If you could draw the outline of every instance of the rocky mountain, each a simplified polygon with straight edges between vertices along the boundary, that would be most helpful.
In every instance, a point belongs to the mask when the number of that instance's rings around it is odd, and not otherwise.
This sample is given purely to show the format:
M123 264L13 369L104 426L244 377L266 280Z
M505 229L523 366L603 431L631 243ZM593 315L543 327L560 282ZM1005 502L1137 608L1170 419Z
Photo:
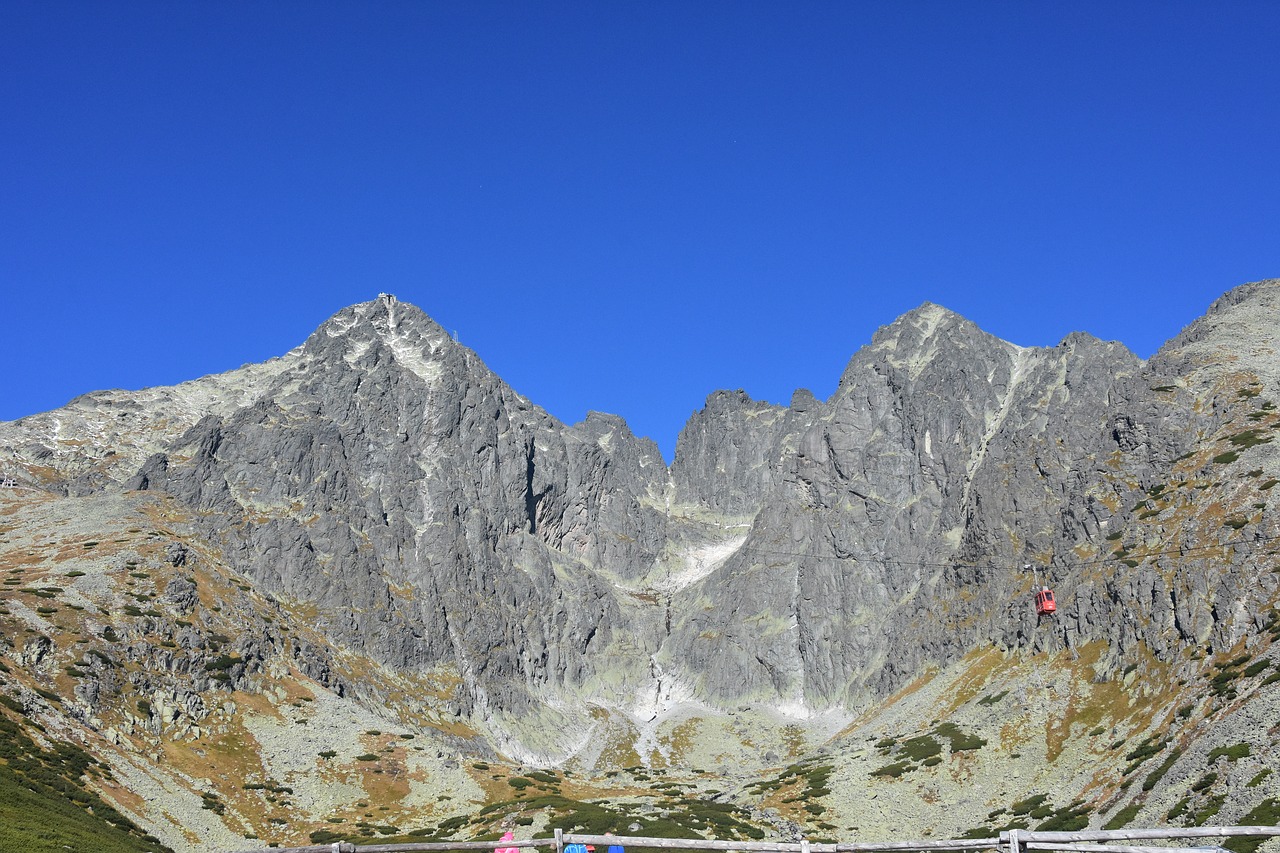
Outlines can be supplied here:
M167 388L89 393L60 409L0 426L0 573L5 572L0 647L8 712L51 748L59 739L79 743L115 771L100 793L172 847L231 848L250 836L272 841L394 834L415 823L436 836L569 820L593 794L631 803L608 820L656 827L678 811L654 779L739 810L735 832L831 837L885 830L891 821L933 835L1014 825L1233 819L1274 803L1276 594L1280 533L1271 500L1280 470L1273 440L1280 417L1280 280L1235 288L1149 360L1079 332L1050 348L1017 348L940 306L926 303L880 331L853 356L830 400L799 390L786 408L716 391L681 431L673 464L611 414L565 426L508 386L418 309L386 296L342 310L282 358ZM1037 618L1030 597L1044 583L1058 591L1057 615ZM670 831L712 832L705 819L683 812Z

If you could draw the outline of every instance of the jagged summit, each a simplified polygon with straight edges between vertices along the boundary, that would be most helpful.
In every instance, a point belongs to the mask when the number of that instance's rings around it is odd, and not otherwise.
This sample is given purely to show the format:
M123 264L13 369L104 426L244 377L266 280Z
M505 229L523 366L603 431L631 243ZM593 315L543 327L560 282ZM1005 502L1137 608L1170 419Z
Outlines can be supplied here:
M902 784L913 809L951 827L955 784L998 774L1018 800L1050 785L1114 815L1133 792L1108 743L1177 743L1189 762L1242 738L1244 703L1277 657L1276 513L1280 281L1235 290L1146 364L1120 345L1073 334L1056 347L1017 348L930 302L901 317L855 354L830 400L797 390L789 408L753 400L744 392L714 391L682 430L671 467L619 417L594 412L568 427L511 389L418 309L385 296L341 310L281 359L167 388L91 393L56 411L0 425L0 478L23 487L0 492L0 539L12 578L0 616L2 673L33 706L55 687L63 704L42 711L112 753L138 791L187 790L214 758L259 743L261 764L197 784L228 793L310 778L366 804L351 772L407 750L377 738L402 726L430 746L358 784L395 783L444 814L453 786L426 793L422 779L447 778L481 803L494 779L466 776L483 759L599 771L698 764L723 780L808 756L821 743L844 762L833 791ZM922 743L953 717L988 733L991 755L1033 757L1009 774L955 755L912 766L932 787L872 774L901 743ZM1185 767L1137 805L1160 817L1195 790ZM1032 583L1050 583L1058 590L1057 616L1039 620L1028 602ZM994 816L1002 803L966 784L965 809ZM157 781L138 769L164 750L177 770ZM1276 736L1253 724L1258 755L1276 756ZM1256 706L1254 719L1274 719L1274 704ZM1025 673L1052 672L1033 692ZM861 795L846 813L862 821Z

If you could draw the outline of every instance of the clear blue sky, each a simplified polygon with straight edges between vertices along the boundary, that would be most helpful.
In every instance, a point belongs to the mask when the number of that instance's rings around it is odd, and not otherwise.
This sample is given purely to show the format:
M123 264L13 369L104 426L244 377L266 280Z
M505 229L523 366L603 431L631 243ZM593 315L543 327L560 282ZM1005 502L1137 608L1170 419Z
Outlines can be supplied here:
M797 386L828 397L849 357L882 325L929 299L1020 345L1053 345L1074 329L1122 341L1144 358L1237 283L1280 275L1280 2L509 2L0 2L0 301L5 359L0 420L47 410L89 390L174 383L286 352L335 311L385 290L422 307L522 393L569 423L593 409L620 414L670 454L679 428L712 390L732 387L784 404Z

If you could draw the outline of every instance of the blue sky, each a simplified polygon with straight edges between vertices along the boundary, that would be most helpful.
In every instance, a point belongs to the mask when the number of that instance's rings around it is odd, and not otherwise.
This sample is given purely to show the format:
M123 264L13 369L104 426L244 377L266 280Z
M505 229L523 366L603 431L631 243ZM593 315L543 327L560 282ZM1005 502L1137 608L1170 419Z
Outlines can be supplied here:
M849 357L881 326L928 299L1019 345L1050 345L1080 329L1149 355L1233 285L1280 274L1280 65L1274 55L1280 12L1277 2L575 2L0 2L0 291L6 358L0 420L47 410L89 390L173 383L285 353L336 310L386 291L423 308L522 393L569 423L593 409L619 414L671 454L678 429L711 391L729 387L784 404L797 386L828 397Z

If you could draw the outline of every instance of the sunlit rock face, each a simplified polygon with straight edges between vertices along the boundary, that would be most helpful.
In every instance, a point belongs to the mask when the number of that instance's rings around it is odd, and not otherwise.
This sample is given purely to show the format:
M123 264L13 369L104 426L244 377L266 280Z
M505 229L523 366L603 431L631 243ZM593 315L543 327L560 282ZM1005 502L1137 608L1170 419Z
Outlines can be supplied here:
M90 496L134 490L169 496L191 514L192 531L264 596L314 613L314 625L330 642L402 675L450 673L452 687L428 700L468 720L508 752L568 749L593 707L644 722L683 704L721 711L748 705L798 719L859 706L894 692L925 670L988 648L1070 649L1105 641L1103 671L1141 649L1170 663L1191 643L1230 647L1257 622L1275 582L1244 549L1196 550L1274 524L1257 487L1277 472L1272 400L1279 400L1280 283L1270 281L1236 288L1146 363L1117 344L1074 333L1055 347L1020 349L941 307L925 304L882 329L854 355L829 401L799 390L788 407L754 401L742 392L714 392L681 432L672 466L618 417L598 413L566 426L509 387L418 309L386 295L336 313L298 348L270 362L168 388L88 394L60 410L0 426L7 475L59 495ZM1028 602L1033 582L1066 590L1056 621L1040 626ZM308 672L339 672L332 652L296 643L295 655Z

